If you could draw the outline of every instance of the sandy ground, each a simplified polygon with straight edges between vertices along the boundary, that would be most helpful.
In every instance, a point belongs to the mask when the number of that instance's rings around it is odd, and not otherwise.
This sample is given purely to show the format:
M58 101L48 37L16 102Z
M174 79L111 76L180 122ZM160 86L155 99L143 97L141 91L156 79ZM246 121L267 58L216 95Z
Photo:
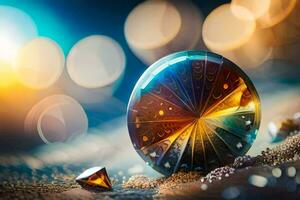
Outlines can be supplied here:
M0 193L0 199L80 199L185 199L241 199L245 200L264 199L299 199L300 193L300 161L299 161L281 165L278 167L263 166L259 167L252 167L238 170L233 174L228 177L224 177L220 180L216 180L212 182L206 181L203 182L199 181L179 184L175 187L161 189L159 190L124 189L119 185L115 185L113 190L105 192L89 191L81 188L75 184L38 184L40 185L25 184L16 186L1 186ZM266 179L262 180L250 181L253 175L256 177L263 177ZM296 174L287 173L291 167L296 169ZM278 177L278 171L275 178L274 174L275 170L281 169Z
M206 182L202 183L199 181L192 183L181 184L178 188L169 190L170 189L161 190L159 195L156 197L159 199L230 199L245 199L243 200L264 199L299 199L300 195L300 161L293 163L285 164L280 167L282 174L279 178L274 177L272 173L273 167L266 166L260 167L254 167L247 169L243 169L227 178L210 183ZM256 186L250 183L250 178L253 175L267 178L267 182L265 186L260 185L259 180ZM296 168L298 174L292 177L288 176L287 169L292 166Z

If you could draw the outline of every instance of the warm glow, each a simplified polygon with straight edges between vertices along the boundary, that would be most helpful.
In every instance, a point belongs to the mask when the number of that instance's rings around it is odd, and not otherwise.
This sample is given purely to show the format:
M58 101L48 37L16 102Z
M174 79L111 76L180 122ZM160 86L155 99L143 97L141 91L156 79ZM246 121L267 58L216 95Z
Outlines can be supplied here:
M203 28L203 38L205 43L210 50L219 54L229 59L244 68L254 68L259 66L272 56L273 48L267 44L269 39L266 33L266 30L261 30L257 27L255 18L259 16L262 11L258 13L254 13L256 6L253 0L251 4L247 1L235 1L230 4L226 4L219 7L212 11L205 20ZM267 4L264 0L265 4Z
M174 39L180 30L181 25L181 21L180 14L176 8L170 3L166 1L146 1L135 8L130 14L127 19L125 26L125 34L127 39L130 44L138 48L149 49L157 48L164 45Z
M226 4L217 8L211 12L205 20L203 27L203 39L208 48L219 51L227 51L232 50L238 48L242 46L249 41L255 30L256 25L253 17L251 13L246 9L242 7L238 7L239 9L239 13L246 17L242 19L237 17L232 12L230 4Z
M15 79L15 76L12 68L11 65L0 61L0 88L5 88L10 86L14 83Z
M3 32L0 31L0 42L1 46L0 55L0 60L5 62L9 63L12 61L16 54L19 47L19 46L13 38L7 31L7 33Z
M191 1L154 1L148 0L137 5L129 14L126 20L124 30L125 36L130 48L144 63L149 64L170 53L190 49L201 48L202 44L201 35L203 19L198 7L194 5Z
M246 9L251 12L254 18L257 19L262 16L266 14L269 10L271 2L271 0L232 0L231 7L232 11L236 16L237 17L241 18L248 17L242 14L243 13L238 12L240 6Z
M271 27L281 22L295 9L297 2L297 0L272 0L267 13L266 13L259 18L258 19L258 25L262 28L266 28Z
M249 109L254 110L255 108L255 104L252 100L248 105Z
M27 43L19 51L13 66L17 76L21 83L30 88L39 89L43 89L48 87L55 83L60 76L63 70L64 66L64 55L62 51L58 45L53 41L47 38L37 38Z
M37 36L37 29L35 24L31 18L27 14L20 10L9 6L0 6L0 46L1 44L0 53L0 61L8 63L12 63L12 62L16 55L19 49L24 43L33 38Z

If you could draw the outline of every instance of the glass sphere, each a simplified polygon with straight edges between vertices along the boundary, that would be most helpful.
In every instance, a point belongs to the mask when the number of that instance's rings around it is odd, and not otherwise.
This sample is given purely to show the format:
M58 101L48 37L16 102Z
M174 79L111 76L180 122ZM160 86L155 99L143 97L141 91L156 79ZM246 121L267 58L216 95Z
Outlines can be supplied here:
M169 175L179 170L190 171L198 171L204 174L216 168L233 162L235 157L243 155L248 151L256 137L260 122L260 101L257 93L252 83L245 73L235 64L223 57L213 53L202 51L185 51L169 55L157 61L147 69L138 81L131 95L127 113L128 127L131 140L136 150L145 161L156 170L165 175Z

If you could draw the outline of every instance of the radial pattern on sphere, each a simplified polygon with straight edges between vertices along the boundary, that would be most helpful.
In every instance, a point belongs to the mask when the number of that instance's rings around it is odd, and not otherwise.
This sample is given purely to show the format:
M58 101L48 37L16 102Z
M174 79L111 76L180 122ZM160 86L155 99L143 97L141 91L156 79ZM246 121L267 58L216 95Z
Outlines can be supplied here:
M251 81L241 69L229 60L216 54L202 51L185 51L170 55L161 59L149 67L137 83L131 96L128 108L128 128L133 145L142 158L152 167L163 174L168 175L180 170L191 171L199 171L204 174L218 167L231 163L235 157L243 155L248 151L256 137L260 121L260 102L256 91Z

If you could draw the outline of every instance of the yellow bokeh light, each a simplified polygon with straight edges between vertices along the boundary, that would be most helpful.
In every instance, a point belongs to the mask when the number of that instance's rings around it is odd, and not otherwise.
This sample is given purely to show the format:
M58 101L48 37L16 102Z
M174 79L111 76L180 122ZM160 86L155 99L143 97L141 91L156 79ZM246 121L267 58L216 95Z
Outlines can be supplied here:
M258 18L258 25L262 28L266 28L271 27L281 22L295 9L297 2L297 0L272 0L267 13Z
M254 14L247 8L243 6L228 4L224 4L211 12L206 19L203 26L203 39L207 47L211 50L229 59L244 68L252 68L260 66L264 62L271 57L273 50L272 46L268 45L268 38L266 34L267 31L257 28Z
M21 49L20 49L13 65L13 68L19 81L27 87L35 89L43 89L49 87L54 84L63 72L65 60L64 55L59 45L50 39L46 38L36 38L25 44Z
M224 4L214 10L209 14L205 20L203 27L203 39L208 48L219 51L226 51L235 49L245 44L251 37L254 34L256 26L255 21L250 11L242 7L239 7L239 12L243 14L243 16L248 16L244 18L239 18L234 15L231 9L230 4Z
M147 49L151 49L159 47L169 42L174 39L180 30L181 24L181 20L180 15L178 11L175 6L170 3L166 1L147 1L137 6L130 14L126 22L125 28L125 32L127 39L130 44L139 48Z
M15 80L15 75L12 68L10 64L3 62L2 63L0 59L0 88L5 88L10 86L14 84Z
M263 17L261 16L266 15L269 10L271 2L271 0L232 0L231 7L232 12L237 16L235 17L242 18L247 17L247 15L243 15L243 13L239 12L239 7L242 7L246 9L251 12L254 18L257 19L260 17Z
M202 45L202 40L201 35L203 19L201 14L197 7L190 0L182 1L163 1L149 0L139 4L131 11L126 20L124 30L125 36L130 48L144 63L149 64L166 55L173 52L189 49L200 48Z

